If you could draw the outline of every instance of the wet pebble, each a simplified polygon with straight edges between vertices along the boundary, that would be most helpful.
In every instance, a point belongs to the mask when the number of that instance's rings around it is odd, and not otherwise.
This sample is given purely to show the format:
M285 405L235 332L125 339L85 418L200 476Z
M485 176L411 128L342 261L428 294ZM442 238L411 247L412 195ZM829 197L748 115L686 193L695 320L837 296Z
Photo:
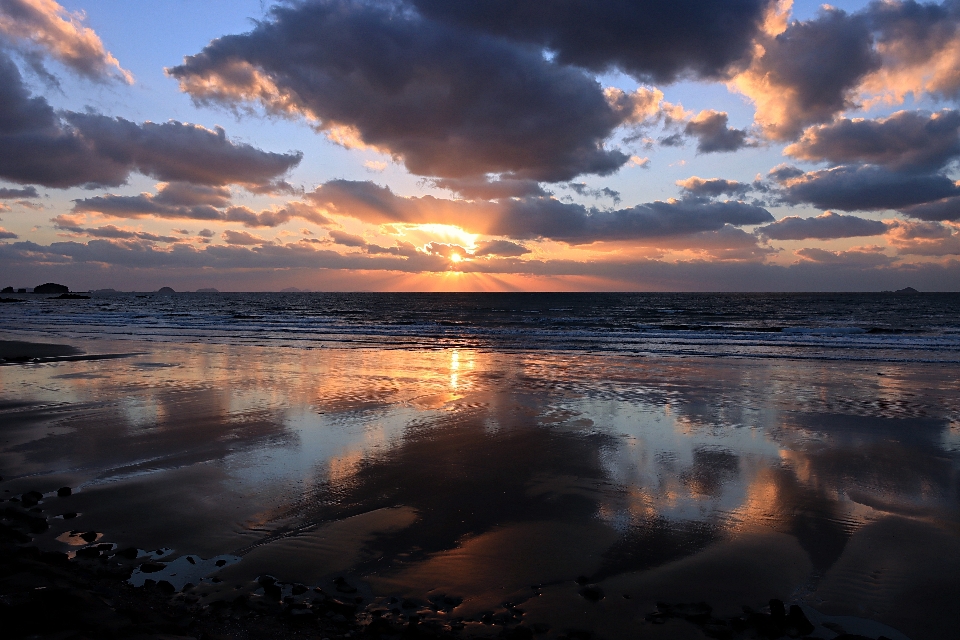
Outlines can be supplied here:
M38 504L42 500L43 496L42 494L36 491L30 491L22 494L21 499L22 505L26 508L32 507Z
M72 495L72 489L69 487L62 487L57 490L57 497L68 497Z
M587 586L580 590L580 595L587 600L591 602L598 602L605 597L603 590L594 585Z

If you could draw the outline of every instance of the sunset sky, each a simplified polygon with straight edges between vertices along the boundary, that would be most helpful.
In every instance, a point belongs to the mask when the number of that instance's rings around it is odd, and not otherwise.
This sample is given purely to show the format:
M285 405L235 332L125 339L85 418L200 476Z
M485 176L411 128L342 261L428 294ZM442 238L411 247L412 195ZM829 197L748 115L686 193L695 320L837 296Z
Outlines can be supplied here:
M62 282L74 289L281 290L627 290L790 291L899 289L960 291L960 0L931 3L848 0L830 5L788 0L327 0L274 3L262 0L0 0L0 287Z

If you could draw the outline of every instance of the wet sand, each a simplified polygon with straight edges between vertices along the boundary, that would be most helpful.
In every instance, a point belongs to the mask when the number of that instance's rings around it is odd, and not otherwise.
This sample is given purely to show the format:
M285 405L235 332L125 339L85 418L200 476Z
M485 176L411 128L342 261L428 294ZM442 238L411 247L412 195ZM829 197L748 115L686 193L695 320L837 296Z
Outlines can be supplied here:
M245 616L296 615L304 633L390 635L404 630L464 637L748 637L770 621L770 599L799 606L815 628L811 637L833 638L842 630L876 638L952 638L960 622L954 603L960 594L960 388L949 365L559 355L451 350L349 350L93 341L74 345L87 353L142 353L122 359L50 362L0 368L0 495L3 508L29 512L11 499L35 490L44 496L34 508L49 528L33 533L11 515L3 522L33 539L25 544L52 553L84 551L78 561L154 587L133 590L191 610ZM114 555L127 548L140 549L139 559ZM55 495L64 485L73 489L69 498ZM710 611L679 607L706 602Z

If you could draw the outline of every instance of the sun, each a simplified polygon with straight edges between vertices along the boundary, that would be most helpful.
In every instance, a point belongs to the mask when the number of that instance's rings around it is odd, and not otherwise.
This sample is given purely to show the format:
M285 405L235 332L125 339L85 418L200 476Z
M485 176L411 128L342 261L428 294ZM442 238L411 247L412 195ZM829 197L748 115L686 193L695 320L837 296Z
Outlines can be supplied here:
M450 260L455 263L459 263L463 260L462 256L456 253L454 253L450 255Z

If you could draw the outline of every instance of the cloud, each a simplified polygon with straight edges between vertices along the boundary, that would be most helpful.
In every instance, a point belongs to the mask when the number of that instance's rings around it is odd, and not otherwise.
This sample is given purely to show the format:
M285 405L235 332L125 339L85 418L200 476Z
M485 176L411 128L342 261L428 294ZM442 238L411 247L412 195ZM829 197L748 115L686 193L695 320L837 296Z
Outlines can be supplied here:
M378 161L368 160L363 163L363 166L369 171L376 173L380 173L384 171L387 167L387 163L383 161Z
M471 255L478 257L492 256L511 257L518 257L532 252L529 249L520 244L504 240L478 241L476 250Z
M5 188L0 188L0 199L34 198L40 197L35 187L29 186L21 189Z
M960 155L960 111L945 109L936 113L917 111L900 111L888 117L874 120L860 119L840 119L827 125L816 126L806 130L800 140L784 149L785 154L807 161L826 161L832 164L858 163L881 165L893 171L937 171Z
M610 174L629 159L622 152L602 147L622 119L608 103L596 80L581 70L546 61L540 50L456 27L419 15L398 3L373 3L332 0L277 6L250 33L220 37L181 65L166 70L195 101L236 107L258 102L271 113L307 119L343 146L376 149L391 154L414 174L447 178L481 177L492 172L519 179L562 181L583 173Z
M902 213L916 219L931 221L951 221L960 220L960 195L943 198L920 204L905 207L901 209Z
M753 188L752 185L740 182L717 178L707 179L703 179L696 176L693 176L685 180L677 180L675 184L688 193L695 196L710 197L717 197L724 194L742 196Z
M794 139L806 125L830 121L834 115L854 105L854 90L863 78L880 67L881 61L873 48L873 35L868 17L860 14L851 15L825 5L818 17L808 21L794 21L781 33L771 37L765 36L758 38L759 52L748 69L731 79L731 87L744 94L756 104L756 120L768 137L777 140Z
M782 28L760 32L755 41L755 55L749 67L731 79L730 86L744 94L757 105L756 120L768 137L777 140L793 140L806 126L830 122L840 112L863 105L869 107L878 103L899 104L910 94L919 99L926 95L939 99L960 98L960 4L953 0L937 4L921 4L912 0L873 1L852 15L825 4L816 19L783 23Z
M944 175L936 174L918 174L894 172L879 166L868 165L851 167L846 165L797 175L785 168L779 169L780 183L780 197L789 204L811 204L822 209L836 209L847 211L901 209L905 212L918 211L917 217L923 217L919 210L906 208L911 206L953 196L960 195L960 187Z
M812 262L829 265L842 266L871 267L889 265L895 259L883 253L883 248L878 246L859 247L843 251L829 251L818 248L806 248L800 249L795 252L799 257Z
M734 201L715 202L693 197L677 200L652 202L625 209L600 210L549 198L510 199L498 203L445 200L432 197L400 197L387 188L367 182L333 180L305 195L306 199L328 213L349 216L372 224L403 223L421 224L432 223L456 225L469 232L520 240L545 238L572 244L679 236L722 228L726 225L752 225L773 222L773 217L762 207Z
M160 183L157 194L144 193L134 196L125 196L109 194L74 200L74 213L96 213L113 218L142 218L149 217L163 219L238 222L248 227L275 227L297 218L304 219L319 225L327 225L331 221L306 202L290 201L284 205L258 211L242 206L230 206L230 193L228 188L176 183Z
M91 80L100 81L117 79L132 85L133 75L121 67L119 61L106 50L98 35L91 29L82 25L84 17L82 13L71 13L53 0L0 0L0 33L12 40L30 44L56 59L75 72Z
M687 123L684 128L684 132L688 135L697 138L698 142L697 149L699 153L732 152L755 144L747 140L747 130L734 129L728 126L728 113L711 110L706 110L701 112Z
M8 231L0 226L0 239L17 239L19 236L15 233Z
M351 234L337 230L329 230L328 234L335 244L351 247L366 247L368 243L365 239L360 236Z
M502 178L492 180L487 177L480 178L449 178L430 180L429 183L438 188L446 189L465 198L472 199L493 200L505 198L548 195L536 180L531 180Z
M778 240L793 240L816 239L825 240L843 238L881 235L887 232L888 227L884 222L865 219L855 216L838 214L828 211L818 216L811 218L803 218L792 216L783 218L772 224L761 227L755 231L771 239Z
M728 0L720 3L707 0L655 0L641 3L618 0L572 0L561 3L546 3L536 0L410 0L422 13L450 24L528 42L553 52L557 62L586 68L596 72L619 69L639 79L670 82L682 76L717 78L724 76L728 68L749 54L753 38L762 25L767 13L775 3L768 0Z
M877 49L883 65L863 80L861 91L866 97L877 97L886 103L902 103L907 95L921 96L926 93L938 98L957 98L960 93L960 6L953 0L948 0L939 4L895 1L872 2L866 11L878 36Z
M215 234L212 230L208 229L204 229L200 230L197 235L200 237L205 238L212 238Z
M591 197L598 200L607 198L613 201L614 204L619 204L621 201L621 193L608 187L598 188L590 188L587 184L582 182L578 183L571 182L563 185L576 193L581 196Z
M261 245L273 242L251 233L244 231L225 230L221 235L222 239L229 245L238 245L242 246Z
M218 208L230 205L231 193L228 187L221 186L214 186L181 182L172 182L158 184L158 192L153 198L154 202L172 206L193 206L206 205Z
M932 222L895 221L891 226L887 239L891 245L895 247L899 255L943 256L950 255L960 255L960 230L957 226Z
M108 225L92 228L86 228L79 226L73 217L61 214L52 220L56 228L69 231L75 234L98 238L129 239L137 239L152 242L173 243L181 239L169 236L163 236L151 233L123 228L112 225Z
M120 186L133 170L162 180L183 181L212 185L239 184L252 186L269 184L298 164L303 156L298 153L280 154L265 152L249 145L231 142L221 128L210 130L200 126L171 121L161 124L146 122L141 124L93 113L55 112L44 98L30 95L15 64L0 52L0 178L16 182L60 188L75 186Z

